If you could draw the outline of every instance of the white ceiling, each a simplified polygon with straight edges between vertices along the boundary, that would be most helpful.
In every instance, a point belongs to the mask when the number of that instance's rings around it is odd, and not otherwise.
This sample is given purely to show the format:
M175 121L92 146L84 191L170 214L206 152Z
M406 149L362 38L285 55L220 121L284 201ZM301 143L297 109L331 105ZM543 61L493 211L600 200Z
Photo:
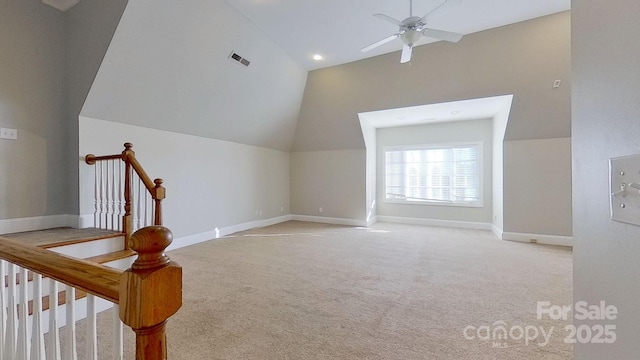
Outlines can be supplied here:
M372 14L382 13L401 21L409 16L409 0L226 0L230 4L251 21L295 60L309 70L332 66L400 50L402 46L400 40L395 40L367 53L361 53L360 49L397 32L397 26L373 17ZM455 7L445 14L432 20L427 27L467 34L514 23L570 9L571 0L462 0L462 4ZM420 17L441 4L445 0L414 0L414 15ZM321 54L325 59L315 62L311 57L315 54Z

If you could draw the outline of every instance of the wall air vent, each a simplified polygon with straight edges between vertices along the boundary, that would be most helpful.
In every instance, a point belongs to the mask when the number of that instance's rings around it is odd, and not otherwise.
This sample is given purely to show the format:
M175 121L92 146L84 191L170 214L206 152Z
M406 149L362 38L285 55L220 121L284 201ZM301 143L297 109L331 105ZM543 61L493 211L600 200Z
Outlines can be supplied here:
M250 61L248 59L244 58L238 54L232 51L230 55L229 54L229 58L242 65L246 67L247 67L250 65Z

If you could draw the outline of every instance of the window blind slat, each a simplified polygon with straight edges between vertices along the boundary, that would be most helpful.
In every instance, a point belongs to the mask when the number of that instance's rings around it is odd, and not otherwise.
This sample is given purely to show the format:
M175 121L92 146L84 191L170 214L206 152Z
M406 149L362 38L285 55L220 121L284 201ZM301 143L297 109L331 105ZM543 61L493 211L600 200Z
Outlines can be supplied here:
M414 147L403 149L396 148L385 152L385 176L386 198L394 200L475 203L479 202L480 187L480 174L479 163L480 159L479 144L459 145L418 148Z

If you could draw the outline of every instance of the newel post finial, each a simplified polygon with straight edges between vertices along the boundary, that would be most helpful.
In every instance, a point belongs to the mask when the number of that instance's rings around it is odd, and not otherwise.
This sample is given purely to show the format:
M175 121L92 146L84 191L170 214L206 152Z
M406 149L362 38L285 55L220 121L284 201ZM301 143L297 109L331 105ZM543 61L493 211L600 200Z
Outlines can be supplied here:
M161 226L149 226L136 231L129 239L129 247L138 253L138 257L130 268L121 275L120 288L120 317L124 323L131 327L136 332L136 359L167 359L165 326L167 319L178 311L182 304L182 268L166 256L165 250L172 240L172 234L170 230Z
M129 142L124 143L124 145L125 148L122 153L122 157L124 161L125 161L129 160L127 159L129 155L130 154L134 155L136 153L131 149L133 148L133 144Z

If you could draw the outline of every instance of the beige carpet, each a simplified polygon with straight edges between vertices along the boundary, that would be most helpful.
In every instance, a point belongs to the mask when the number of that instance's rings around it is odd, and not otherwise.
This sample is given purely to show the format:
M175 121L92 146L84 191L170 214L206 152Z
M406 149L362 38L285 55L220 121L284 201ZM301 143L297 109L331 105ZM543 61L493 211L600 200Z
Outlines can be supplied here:
M572 303L572 252L565 248L500 241L489 232L379 223L368 229L296 222L288 222L274 226L245 232L170 252L170 257L184 267L184 306L168 325L170 359L396 359L400 360L423 359L572 359L572 348L564 342L566 321L536 320L536 301L549 301L560 306ZM491 341L464 339L463 330L468 326L490 326L502 320L509 328L541 325L546 331L555 328L550 343L543 347L537 342L544 342L542 335L528 346L524 340L503 339L497 349ZM101 330L101 341L109 341L109 326ZM103 313L101 323L106 323L112 315ZM132 341L128 339L129 353Z

